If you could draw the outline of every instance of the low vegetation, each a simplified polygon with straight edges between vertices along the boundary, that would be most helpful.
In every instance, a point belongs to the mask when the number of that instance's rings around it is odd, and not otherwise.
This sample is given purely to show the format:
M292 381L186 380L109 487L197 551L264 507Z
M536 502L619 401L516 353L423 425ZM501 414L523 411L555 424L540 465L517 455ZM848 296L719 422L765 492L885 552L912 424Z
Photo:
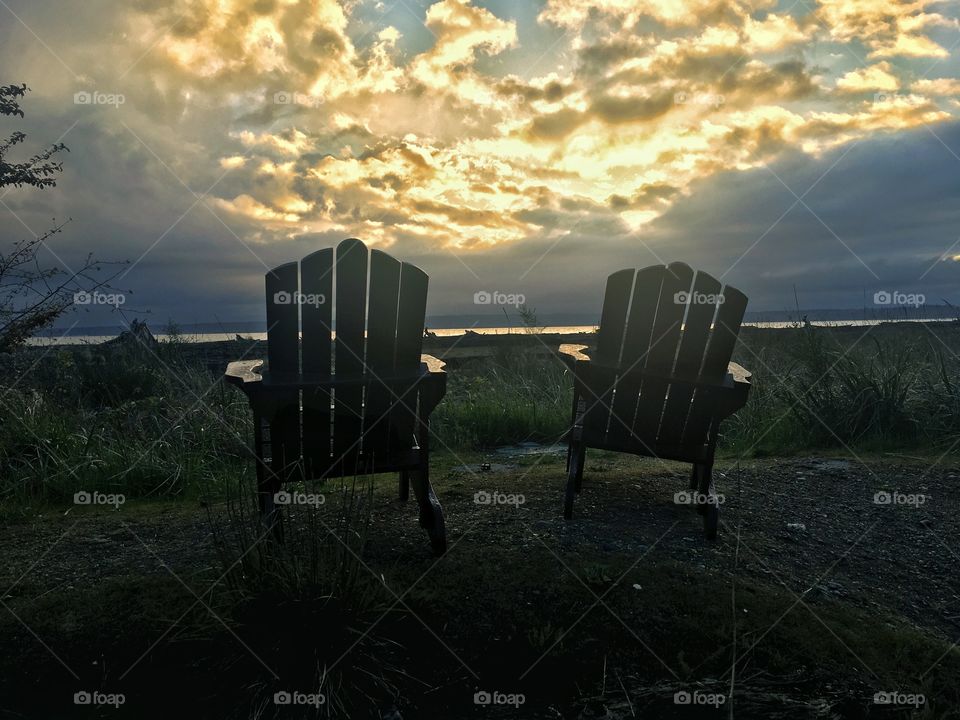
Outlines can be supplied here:
M119 492L134 497L217 495L235 478L252 478L251 417L242 394L217 382L219 363L204 364L190 344L175 340L160 345L156 353L123 345L31 350L0 356L4 380L0 387L0 474L4 507L69 499L77 491ZM828 449L859 452L907 449L931 453L950 449L960 436L960 327L953 324L930 326L915 324L860 328L744 329L734 358L753 372L749 404L722 426L721 454L748 457ZM458 451L484 449L523 442L558 443L569 425L571 377L557 357L510 354L462 362L449 370L448 394L431 418L438 448Z

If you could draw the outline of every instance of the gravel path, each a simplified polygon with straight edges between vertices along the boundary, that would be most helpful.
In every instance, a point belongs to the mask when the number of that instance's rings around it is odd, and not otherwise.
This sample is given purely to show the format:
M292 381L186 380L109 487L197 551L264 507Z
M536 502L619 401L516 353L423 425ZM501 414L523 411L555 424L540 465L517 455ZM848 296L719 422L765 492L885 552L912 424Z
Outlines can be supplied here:
M649 554L733 573L738 533L740 549L736 572L785 586L795 593L827 596L863 607L899 614L953 642L960 638L960 584L955 575L960 556L960 470L954 458L929 469L929 463L891 458L861 462L826 458L798 458L717 464L717 489L723 495L721 536L714 544L703 540L700 519L688 506L674 504L672 495L686 486L686 470L679 464L590 452L572 523L560 516L563 457L495 455L435 472L434 482L446 512L450 551L447 562L455 562L463 549L546 545L559 555L572 552L585 556ZM122 575L172 572L200 583L220 573L207 513L198 503L184 501L107 509L46 510L42 515L0 528L0 585L12 596L29 596ZM429 558L425 535L416 524L415 503L404 506L394 500L395 484L385 476L379 483L367 555L371 566L389 567L398 562L426 562ZM525 496L521 505L475 504L477 490ZM878 491L895 494L892 504L877 504L873 498Z

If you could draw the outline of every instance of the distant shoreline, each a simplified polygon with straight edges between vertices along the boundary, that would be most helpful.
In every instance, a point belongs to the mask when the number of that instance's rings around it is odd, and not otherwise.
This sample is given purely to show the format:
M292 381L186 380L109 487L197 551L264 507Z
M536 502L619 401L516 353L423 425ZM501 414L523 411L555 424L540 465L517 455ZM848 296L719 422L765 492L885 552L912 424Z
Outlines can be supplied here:
M434 338L457 338L470 333L482 336L525 336L531 333L574 340L580 336L594 334L597 329L597 325L562 325L531 328L523 327L491 327L427 328ZM908 319L848 320L810 320L808 324L813 327L841 329L885 325L907 325L928 324L940 326L960 323L956 318L906 318ZM266 341L266 332L246 332L239 331L200 332L196 333L185 332L172 336L162 332L153 333L159 341L174 339L193 344L234 342L239 339L246 341ZM73 346L80 345L96 345L113 339L120 333L119 328L116 334L81 334L36 336L28 341L28 345L43 347L53 345ZM760 329L788 329L802 327L801 323L794 321L745 321L742 327Z

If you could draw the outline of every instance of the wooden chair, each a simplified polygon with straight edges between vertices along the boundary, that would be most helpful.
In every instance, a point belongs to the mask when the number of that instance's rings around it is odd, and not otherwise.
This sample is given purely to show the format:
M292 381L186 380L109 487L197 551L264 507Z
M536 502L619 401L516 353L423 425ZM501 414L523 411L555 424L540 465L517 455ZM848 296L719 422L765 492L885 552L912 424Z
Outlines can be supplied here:
M580 491L586 447L604 449L693 463L688 497L704 517L705 533L714 539L720 515L711 471L720 422L747 403L750 373L730 361L748 299L736 288L725 286L705 272L695 272L683 262L665 266L621 270L608 277L595 353L588 356L585 345L564 345L559 349L574 372L573 420L569 440L564 516L571 519L575 494Z
M400 499L406 501L411 482L419 505L421 526L427 530L433 550L440 555L447 548L443 512L429 480L429 416L445 394L446 377L441 360L421 354L428 276L412 264L402 263L380 250L369 251L359 239L346 239L334 248L321 249L296 262L281 265L266 274L268 340L266 368L261 360L231 362L224 379L245 391L253 410L260 515L282 530L274 497L284 482L396 471L400 472ZM335 326L332 321L335 291Z

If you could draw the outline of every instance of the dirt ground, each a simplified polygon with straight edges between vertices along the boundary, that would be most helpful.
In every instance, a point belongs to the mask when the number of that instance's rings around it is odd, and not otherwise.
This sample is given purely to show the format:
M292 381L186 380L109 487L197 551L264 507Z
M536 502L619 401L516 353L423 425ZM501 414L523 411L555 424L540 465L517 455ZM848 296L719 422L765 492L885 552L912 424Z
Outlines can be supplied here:
M440 576L458 571L457 565L481 557L519 564L530 555L555 559L557 574L590 585L611 585L602 564L586 572L570 558L634 557L629 582L636 593L658 593L655 574L647 580L643 569L648 562L674 562L741 581L752 580L781 587L796 600L795 613L814 613L809 605L831 599L875 615L901 618L950 645L960 640L960 586L956 574L960 553L960 502L957 498L960 464L952 457L941 460L887 456L856 460L821 457L716 462L717 489L722 495L720 536L715 543L703 539L701 520L689 506L675 503L673 494L686 489L687 470L683 465L590 451L572 522L562 516L563 454L497 453L439 457L434 464L434 484L446 511L449 548L442 560L432 559L424 532L417 526L414 501L405 506L396 500L394 480L385 476L378 481L371 533L364 556L371 572ZM51 508L0 529L0 587L12 587L2 600L28 602L48 594L83 588L112 577L174 574L199 590L220 572L206 510L190 500L122 506L119 510ZM580 705L580 717L632 717L637 709L622 698ZM829 704L819 709L808 703L802 717L840 717ZM501 503L477 503L477 492L494 495ZM758 675L753 688L744 687L742 701L763 682ZM863 664L854 651L849 649L849 664ZM716 602L730 604L726 588Z

